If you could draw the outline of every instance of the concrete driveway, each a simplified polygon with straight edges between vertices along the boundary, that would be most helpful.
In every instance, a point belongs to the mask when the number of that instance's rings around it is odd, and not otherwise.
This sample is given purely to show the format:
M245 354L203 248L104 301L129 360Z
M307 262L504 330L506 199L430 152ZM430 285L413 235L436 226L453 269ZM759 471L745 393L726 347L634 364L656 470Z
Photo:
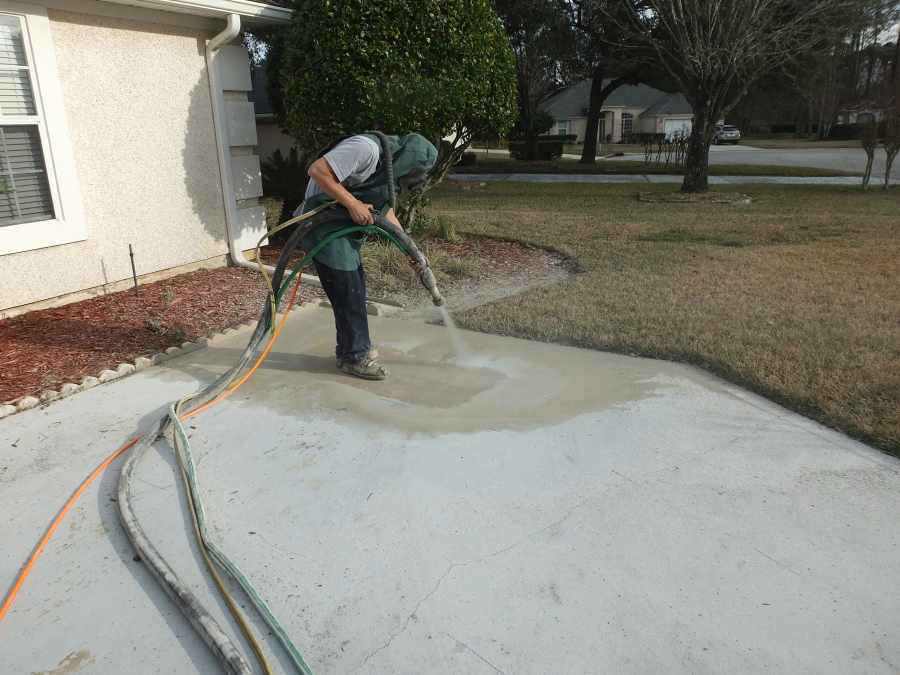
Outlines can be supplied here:
M413 321L377 318L372 327L394 376L385 383L363 383L336 373L331 355L332 329L329 311L315 308L298 311L265 367L235 397L190 423L198 470L215 536L261 589L316 673L422 674L897 673L900 668L900 589L896 572L900 567L900 462L690 367L466 332L470 355L454 357L446 329ZM133 555L119 528L113 502L117 475L112 471L88 492L54 539L0 631L0 673L213 673L217 664ZM166 404L227 368L248 338L246 329L214 341L212 347L0 423L0 484L2 491L0 582L5 587L53 514L78 481L121 441L154 421ZM168 448L163 443L138 467L136 510L164 556L227 625L193 550Z
M763 149L744 144L734 145L710 146L710 164L738 164L810 167L863 173L867 159L865 152L861 148L799 149ZM884 152L880 148L876 153L873 169L873 181L883 180L885 168ZM617 159L635 160L636 156L632 155ZM894 166L894 175L900 174L900 166Z

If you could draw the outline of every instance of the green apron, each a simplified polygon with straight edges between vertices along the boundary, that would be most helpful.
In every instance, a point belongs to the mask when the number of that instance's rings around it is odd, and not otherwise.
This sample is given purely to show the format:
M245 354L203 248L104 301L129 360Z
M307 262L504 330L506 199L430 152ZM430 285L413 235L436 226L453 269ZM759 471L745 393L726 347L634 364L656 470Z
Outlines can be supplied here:
M429 170L435 163L437 152L433 145L419 134L409 134L403 137L387 136L393 161L395 180L417 170ZM315 256L316 261L336 270L355 271L362 265L360 250L366 237L359 233L335 239ZM386 168L382 158L372 176L361 184L347 189L363 203L372 204L380 215L386 214L391 208ZM309 251L330 234L355 224L350 219L323 224L305 235L302 241L303 250ZM332 199L326 194L319 193L304 202L303 213L309 211ZM377 135L363 134L373 140L381 146Z

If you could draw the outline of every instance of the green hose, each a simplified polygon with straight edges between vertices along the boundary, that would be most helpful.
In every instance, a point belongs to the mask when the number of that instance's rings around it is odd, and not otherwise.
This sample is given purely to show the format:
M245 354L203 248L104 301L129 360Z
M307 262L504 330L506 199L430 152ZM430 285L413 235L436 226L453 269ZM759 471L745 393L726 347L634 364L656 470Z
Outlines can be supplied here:
M195 397L184 398L170 406L169 417L173 430L173 443L177 460L181 469L190 501L193 506L192 513L195 521L198 543L247 595L256 610L284 648L298 673L302 675L314 675L311 670L281 624L247 577L233 561L210 540L206 526L206 513L200 492L196 469L187 434L181 421L182 407ZM377 234L389 240L405 253L410 252L395 236L376 225L347 227L330 234L315 246L295 267L276 292L276 306L280 303L293 281L321 250L335 239L355 233ZM225 386L239 375L242 369L237 367L220 386ZM274 323L274 314L267 317L267 324Z

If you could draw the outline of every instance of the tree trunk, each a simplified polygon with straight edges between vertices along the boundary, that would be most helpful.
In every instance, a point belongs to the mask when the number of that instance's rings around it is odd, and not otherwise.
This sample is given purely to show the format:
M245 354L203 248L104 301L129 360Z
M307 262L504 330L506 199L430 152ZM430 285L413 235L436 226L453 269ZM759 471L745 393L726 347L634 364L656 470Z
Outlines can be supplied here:
M884 179L884 184L883 186L885 190L889 189L890 185L893 164L897 155L900 150L900 145L889 149L886 145L885 149L886 155L886 159Z
M584 146L580 163L594 164L596 157L597 139L602 107L609 95L623 85L638 82L635 78L627 76L619 77L609 82L606 86L602 86L603 78L603 69L598 66L594 73L591 90L588 122Z
M866 147L867 161L862 181L863 189L868 189L870 182L872 173L872 169L874 161L874 148L870 149Z
M603 94L603 80L604 70L599 66L593 71L586 131L580 162L584 164L594 164L596 160L598 133L602 106L606 98Z
M820 96L818 116L818 125L817 136L818 140L825 140L826 136L825 123L825 93Z
M692 131L688 145L685 168L686 171L681 191L687 193L707 192L708 188L709 148L712 136L714 122L710 121L709 111L691 102L695 112L695 117Z

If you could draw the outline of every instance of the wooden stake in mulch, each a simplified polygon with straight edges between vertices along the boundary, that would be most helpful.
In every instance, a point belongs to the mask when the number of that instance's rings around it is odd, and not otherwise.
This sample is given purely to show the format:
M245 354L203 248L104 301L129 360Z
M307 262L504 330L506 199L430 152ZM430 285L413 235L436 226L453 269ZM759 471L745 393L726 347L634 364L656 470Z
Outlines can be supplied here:
M129 243L129 252L132 270L133 276L134 286L134 290L136 296L138 293L138 284L137 280L133 249L131 243Z

